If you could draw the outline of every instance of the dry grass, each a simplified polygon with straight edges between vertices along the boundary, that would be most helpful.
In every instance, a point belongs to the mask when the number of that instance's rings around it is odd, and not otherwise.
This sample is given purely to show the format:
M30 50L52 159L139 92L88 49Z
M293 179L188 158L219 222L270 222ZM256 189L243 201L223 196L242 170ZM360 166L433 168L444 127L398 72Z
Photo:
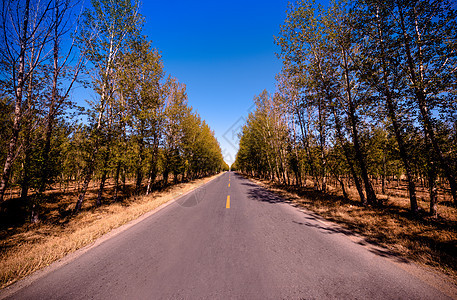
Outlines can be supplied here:
M112 203L96 209L90 207L90 201L86 201L85 208L81 213L75 216L69 216L57 218L59 212L58 207L67 206L70 196L64 197L55 203L50 203L48 207L48 221L33 225L24 224L20 227L6 229L0 232L0 287L3 288L67 255L93 242L98 238L116 228L131 221L173 199L204 184L214 177L209 177L190 182L177 184L163 191L153 193L147 196L131 197L120 203Z
M385 206L381 208L367 207L362 206L359 201L345 200L336 189L331 193L326 194L309 189L278 185L273 182L250 178L255 182L282 196L286 200L317 213L327 219L335 222L350 230L363 236L366 242L387 248L392 255L401 258L406 258L421 264L430 266L450 276L453 281L457 284L457 209L451 206L439 205L438 210L440 214L438 218L431 218L425 212L428 202L420 201L421 213L417 216L411 215L408 210L409 202L407 198L389 196L386 202ZM352 195L356 195L356 191L350 191ZM351 198L357 200L356 196Z

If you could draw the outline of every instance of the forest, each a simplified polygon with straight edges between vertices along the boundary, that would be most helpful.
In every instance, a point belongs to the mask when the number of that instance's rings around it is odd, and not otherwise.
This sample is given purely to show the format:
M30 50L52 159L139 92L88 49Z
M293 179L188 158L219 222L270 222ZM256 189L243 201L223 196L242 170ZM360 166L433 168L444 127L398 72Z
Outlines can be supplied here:
M335 1L326 7L318 5L311 1L299 0L289 4L286 18L275 40L279 50L277 56L282 62L282 72L276 76L276 93L270 94L266 91L255 97L255 109L249 116L240 134L240 146L233 168L248 175L275 181L286 186L306 187L323 192L338 190L344 198L352 197L365 206L382 207L393 192L402 192L408 200L410 213L416 216L421 209L417 202L424 201L428 202L427 212L434 218L438 213L438 204L457 206L457 79L457 24L455 4L445 0L401 0L391 1L375 0Z
M1 6L0 59L0 160L2 167L0 190L1 217L4 222L16 216L12 208L19 204L27 213L26 218L33 223L39 221L41 208L49 199L50 193L57 190L64 193L70 189L77 190L71 213L80 211L91 185L97 185L97 197L92 206L97 207L107 202L116 202L129 195L147 194L171 184L215 174L229 167L223 160L220 147L210 127L188 103L185 85L165 72L160 53L142 33L144 19L139 12L140 2L133 0L93 0L89 3L68 0L24 1L5 0ZM94 96L76 94L75 90L82 87L94 91ZM106 192L108 182L113 186L111 193ZM84 99L88 105L81 104Z

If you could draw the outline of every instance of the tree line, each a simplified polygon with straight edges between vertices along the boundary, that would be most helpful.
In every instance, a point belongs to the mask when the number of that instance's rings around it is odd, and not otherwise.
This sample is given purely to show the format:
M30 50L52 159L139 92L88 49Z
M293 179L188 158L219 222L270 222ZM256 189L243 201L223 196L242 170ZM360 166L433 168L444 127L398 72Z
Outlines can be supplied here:
M349 185L355 186L361 202L366 205L382 206L382 201L374 187L374 183L380 181L382 195L386 193L386 180L393 178L406 181L411 213L418 213L418 187L427 188L431 215L437 216L438 189L449 193L457 205L456 173L457 169L457 47L456 12L451 2L444 0L400 0L390 1L376 0L334 1L326 7L315 5L313 1L299 0L289 4L286 19L275 41L280 48L278 55L283 64L282 72L277 77L277 90L272 96L265 91L254 99L257 108L249 116L240 136L240 145L234 168L255 176L278 180L283 184L305 185L308 178L316 190L327 191L329 182L341 189L346 199Z
M140 3L135 0L94 0L86 7L82 7L82 2L68 0L22 1L4 0L1 8L0 91L0 161L3 166L0 185L0 203L5 202L8 189L19 189L21 199L27 203L33 220L37 220L40 204L46 200L46 191L52 190L57 183L65 185L78 184L79 194L73 211L78 212L81 208L91 182L98 181L98 195L95 205L101 205L106 184L110 177L114 182L113 200L117 201L120 190L125 189L126 179L134 179L135 193L149 193L158 185L167 185L170 179L176 182L214 174L228 167L223 160L221 150L212 130L188 104L185 85L165 73L161 56L142 33L143 18L139 12ZM95 93L86 107L79 107L72 100L75 85L91 88Z

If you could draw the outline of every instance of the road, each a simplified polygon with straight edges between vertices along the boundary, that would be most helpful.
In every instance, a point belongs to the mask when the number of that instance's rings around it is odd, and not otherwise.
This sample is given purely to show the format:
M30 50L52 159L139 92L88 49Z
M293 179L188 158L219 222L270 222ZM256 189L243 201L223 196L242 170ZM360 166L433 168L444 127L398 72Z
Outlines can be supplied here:
M349 232L308 212L301 211L271 193L234 173L225 173L197 190L181 198L142 221L87 251L65 264L48 272L11 295L11 299L350 299L447 299L447 296L401 266L409 264L381 249L366 246Z

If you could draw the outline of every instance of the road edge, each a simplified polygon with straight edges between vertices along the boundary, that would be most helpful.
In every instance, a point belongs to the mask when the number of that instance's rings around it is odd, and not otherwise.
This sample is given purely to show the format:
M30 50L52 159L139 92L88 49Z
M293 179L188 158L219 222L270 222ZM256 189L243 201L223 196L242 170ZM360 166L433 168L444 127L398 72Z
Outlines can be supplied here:
M426 265L423 265L406 258L407 263L400 262L389 256L385 256L384 258L396 266L415 277L424 283L440 291L449 297L457 300L457 286L448 275ZM274 194L285 201L283 203L297 210L297 212L310 214L325 226L351 232L350 236L345 234L346 238L368 250L372 249L373 250L389 251L389 249L378 245L367 244L363 235L353 232L341 225L320 215L316 212L300 206L293 202L285 200L281 195L270 189L268 185L258 181L254 178L243 176L242 174L236 173L254 184Z
M48 266L37 271L0 290L0 300L7 298L13 295L18 291L30 285L34 282L52 272L68 264L90 250L99 246L110 239L116 236L157 213L184 197L198 189L205 186L217 178L218 178L227 172L222 172L215 176L207 182L202 185L196 186L190 190L182 194L179 194L172 198L168 201L136 218L112 230L98 238L91 243L75 251L52 263Z

